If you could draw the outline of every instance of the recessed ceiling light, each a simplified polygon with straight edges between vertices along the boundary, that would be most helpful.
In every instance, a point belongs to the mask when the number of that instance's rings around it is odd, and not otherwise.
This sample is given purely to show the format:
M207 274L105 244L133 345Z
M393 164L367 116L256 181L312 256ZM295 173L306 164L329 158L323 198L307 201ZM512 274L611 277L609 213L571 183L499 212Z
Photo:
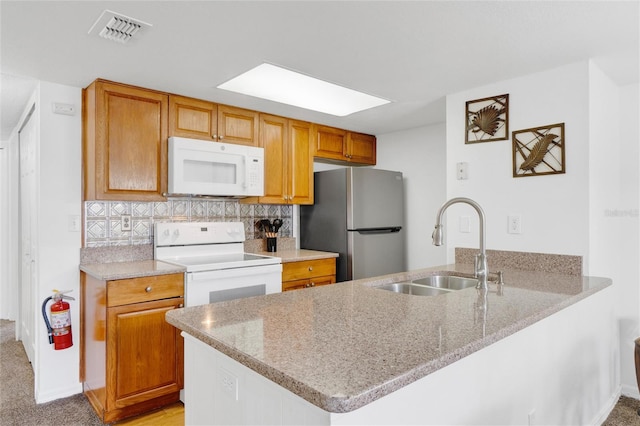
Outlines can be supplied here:
M316 111L339 116L345 116L353 113L389 103L391 101L363 93L270 64L264 63L224 83L220 84L217 88L231 91Z

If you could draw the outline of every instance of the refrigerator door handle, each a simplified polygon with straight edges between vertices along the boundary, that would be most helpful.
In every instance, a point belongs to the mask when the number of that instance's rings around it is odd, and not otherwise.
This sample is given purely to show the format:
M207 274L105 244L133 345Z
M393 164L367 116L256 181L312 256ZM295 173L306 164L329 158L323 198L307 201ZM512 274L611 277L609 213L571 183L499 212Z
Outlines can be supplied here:
M377 234L396 233L401 231L402 227L387 227L383 228L374 228L358 229L352 230L364 235L369 234Z

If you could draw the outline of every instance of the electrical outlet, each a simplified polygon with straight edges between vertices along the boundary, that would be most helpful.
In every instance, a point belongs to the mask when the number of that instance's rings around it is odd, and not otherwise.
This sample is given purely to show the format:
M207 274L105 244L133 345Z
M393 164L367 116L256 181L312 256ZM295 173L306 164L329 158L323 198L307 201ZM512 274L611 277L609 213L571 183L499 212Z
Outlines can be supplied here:
M121 215L121 231L131 231L131 215Z
M522 220L521 215L509 215L508 218L508 233L513 234L521 234L522 232Z
M238 378L230 372L222 368L221 367L220 372L221 383L223 391L233 398L234 400L238 401Z

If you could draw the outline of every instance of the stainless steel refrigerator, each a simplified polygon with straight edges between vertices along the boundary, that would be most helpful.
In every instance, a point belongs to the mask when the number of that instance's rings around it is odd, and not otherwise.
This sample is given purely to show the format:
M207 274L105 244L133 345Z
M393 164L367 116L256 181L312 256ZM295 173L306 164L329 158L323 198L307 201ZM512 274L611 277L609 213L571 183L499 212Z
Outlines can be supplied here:
M314 173L314 205L300 206L300 248L336 252L340 254L337 260L337 282L365 278L406 271L405 256L404 201L403 177L401 172L364 168L351 167Z

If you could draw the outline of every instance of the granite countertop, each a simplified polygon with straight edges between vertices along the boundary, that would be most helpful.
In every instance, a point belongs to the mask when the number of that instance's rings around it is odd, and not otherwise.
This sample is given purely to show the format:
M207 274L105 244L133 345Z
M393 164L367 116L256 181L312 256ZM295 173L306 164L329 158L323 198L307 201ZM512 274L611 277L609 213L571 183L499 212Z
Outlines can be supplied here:
M501 288L492 282L485 299L474 287L432 297L399 294L373 288L378 285L420 278L442 271L459 274L471 274L472 265L460 264L433 268L301 290L173 310L165 315L168 322L326 411L339 413L353 411L518 331L610 285L611 279L504 269L505 285ZM245 327L247 332L237 332Z
M262 251L255 253L261 255L279 257L282 263L316 260L331 258L336 258L340 255L337 253L303 249L293 249L291 250L284 250L273 252Z
M114 280L150 276L180 273L186 272L186 268L165 262L153 260L138 260L140 261L98 263L80 264L80 270L100 280Z

